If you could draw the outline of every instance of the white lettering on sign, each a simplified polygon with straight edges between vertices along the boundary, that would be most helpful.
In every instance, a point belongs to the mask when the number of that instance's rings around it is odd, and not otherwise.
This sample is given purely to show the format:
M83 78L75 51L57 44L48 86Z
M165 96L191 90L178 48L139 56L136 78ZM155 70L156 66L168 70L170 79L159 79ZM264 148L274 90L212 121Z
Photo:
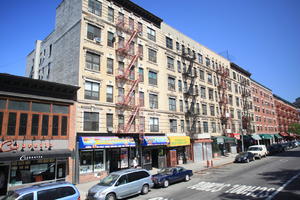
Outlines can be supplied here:
M212 183L203 181L199 183L192 186L190 186L187 188L201 191L214 192L218 192L224 189L224 187L228 189L224 192L230 194L234 194L248 196L255 198L265 198L275 191L275 188L271 188L256 186L240 185L238 184L234 185L222 183Z
M26 160L38 159L42 159L44 157L41 155L34 155L30 156L22 155L19 160L23 161Z

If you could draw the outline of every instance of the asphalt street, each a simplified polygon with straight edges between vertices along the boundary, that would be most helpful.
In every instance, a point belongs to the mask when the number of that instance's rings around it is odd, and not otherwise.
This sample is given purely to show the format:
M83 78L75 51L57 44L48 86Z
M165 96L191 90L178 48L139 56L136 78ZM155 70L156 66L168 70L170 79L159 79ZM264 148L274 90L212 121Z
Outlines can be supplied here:
M292 200L300 199L300 148L296 148L286 152L258 160L248 163L233 163L217 168L213 168L196 173L189 182L183 182L171 185L167 188L154 188L146 195L135 196L129 199L136 200L198 200L202 199L207 200L215 200L219 199L223 200L232 199L238 199L249 200L253 199L280 200Z

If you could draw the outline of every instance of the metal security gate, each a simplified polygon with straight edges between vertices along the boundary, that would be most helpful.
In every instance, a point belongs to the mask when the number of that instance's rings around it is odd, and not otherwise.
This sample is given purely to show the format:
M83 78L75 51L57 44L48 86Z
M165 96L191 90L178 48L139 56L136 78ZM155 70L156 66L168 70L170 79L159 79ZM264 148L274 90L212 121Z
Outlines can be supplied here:
M194 143L193 146L194 158L194 162L199 163L203 161L203 149L202 151L203 146L202 143Z

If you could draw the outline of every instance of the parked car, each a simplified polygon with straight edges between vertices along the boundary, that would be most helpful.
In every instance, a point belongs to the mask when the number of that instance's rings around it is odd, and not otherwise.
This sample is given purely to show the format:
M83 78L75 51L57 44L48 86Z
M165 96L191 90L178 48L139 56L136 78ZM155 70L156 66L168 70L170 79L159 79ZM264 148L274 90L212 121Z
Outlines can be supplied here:
M299 143L296 141L292 141L291 144L292 142L292 147L295 148L299 146Z
M9 191L8 194L1 200L55 200L53 199L62 200L80 200L80 194L76 187L72 184L67 182L53 182L51 183L47 183L34 185L32 186L19 189L13 191Z
M274 144L268 147L268 151L270 155L273 155L277 153L284 152L285 150L284 146L281 144Z
M250 161L254 161L255 159L254 154L250 152L243 152L239 153L235 158L235 161L233 162L244 162L249 163Z
M250 146L247 151L253 153L255 158L257 158L261 159L262 157L266 157L266 156L268 153L267 149L265 145L252 145L254 146Z
M193 174L192 170L189 170L179 166L174 167L164 168L161 170L156 174L152 176L152 180L153 180L155 186L163 187L167 188L170 184L181 181L189 181L191 176L193 175Z
M152 177L148 171L143 169L128 169L119 171L110 174L99 182L99 183L90 188L88 192L87 199L90 200L113 200L125 198L137 194L147 194L152 186L153 187Z

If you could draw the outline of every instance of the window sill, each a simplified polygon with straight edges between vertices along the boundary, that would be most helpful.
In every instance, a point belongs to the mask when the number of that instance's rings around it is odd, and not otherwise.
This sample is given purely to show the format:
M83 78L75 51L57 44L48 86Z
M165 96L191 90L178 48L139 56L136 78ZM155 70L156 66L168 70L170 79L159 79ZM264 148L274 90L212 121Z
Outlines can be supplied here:
M149 64L157 65L158 66L157 62L152 62L154 61L147 60L147 62L151 63Z
M101 73L101 71L89 69L90 68L84 68L85 70L86 71L99 74Z

